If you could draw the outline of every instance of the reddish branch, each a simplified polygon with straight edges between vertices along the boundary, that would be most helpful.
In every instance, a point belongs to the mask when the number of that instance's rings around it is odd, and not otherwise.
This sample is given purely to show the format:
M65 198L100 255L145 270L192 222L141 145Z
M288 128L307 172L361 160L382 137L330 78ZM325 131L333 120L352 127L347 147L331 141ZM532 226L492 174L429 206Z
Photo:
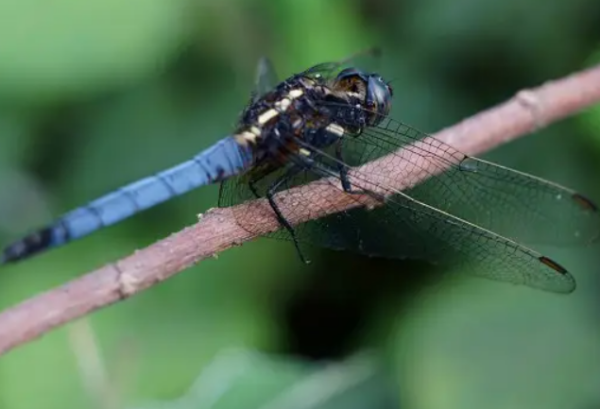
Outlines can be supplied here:
M250 233L236 223L232 208L210 209L198 223L114 263L102 267L70 282L34 297L1 313L0 318L0 354L36 338L52 329L100 308L124 299L169 277L208 257L277 229L278 225L264 199L236 206L235 211L247 212L256 223L257 231ZM600 66L546 84L534 89L521 91L515 97L504 103L465 120L436 134L435 137L470 155L477 155L600 101ZM282 192L279 197L285 214L292 214L290 221L294 224L355 206L356 202L332 185L314 183ZM394 188L401 190L426 178L429 172L402 163L410 153L406 149L398 155L390 155L365 165L360 169L366 173L371 166L390 166L390 160L396 169L404 168L404 177L398 180ZM308 196L317 197L323 202L313 207L294 206L299 200ZM406 169L415 170L406 177Z

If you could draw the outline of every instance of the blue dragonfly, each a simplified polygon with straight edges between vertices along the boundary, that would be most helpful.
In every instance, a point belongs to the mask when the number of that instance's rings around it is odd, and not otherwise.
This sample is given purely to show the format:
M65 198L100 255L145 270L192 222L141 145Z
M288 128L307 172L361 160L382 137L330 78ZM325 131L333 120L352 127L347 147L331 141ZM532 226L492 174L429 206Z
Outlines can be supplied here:
M183 163L118 189L64 215L48 225L7 246L2 253L1 263L14 262L85 236L198 187L222 181L218 205L229 206L265 196L282 228L270 236L291 240L304 261L302 245L306 243L368 255L397 259L409 258L428 260L492 279L525 285L549 291L567 293L575 290L575 280L563 266L523 244L578 244L594 241L600 228L600 218L595 204L579 193L546 180L463 154L445 143L389 117L393 96L392 86L376 73L363 71L351 65L353 57L341 61L319 64L279 82L271 63L265 58L259 62L255 89L232 134ZM365 197L375 200L380 206L358 207L295 226L290 224L277 199L277 192L315 180L333 181L361 205ZM356 167L384 155L399 155L403 164L400 168L371 169L367 172L357 172ZM402 191L392 188L394 178L410 178L416 169L429 176L424 181ZM233 209L240 225L251 231L258 228L252 215ZM316 206L324 201L308 195L298 206Z

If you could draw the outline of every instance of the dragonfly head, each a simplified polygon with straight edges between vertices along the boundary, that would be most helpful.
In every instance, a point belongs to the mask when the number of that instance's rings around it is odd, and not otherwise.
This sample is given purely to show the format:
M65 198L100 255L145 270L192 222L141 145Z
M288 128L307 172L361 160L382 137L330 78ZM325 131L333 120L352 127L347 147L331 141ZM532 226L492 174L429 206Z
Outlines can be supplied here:
M333 89L337 92L344 94L351 101L357 101L367 114L367 124L371 126L377 125L390 112L393 93L391 86L383 80L379 74L372 73L368 74L355 68L348 68L341 71L334 80Z

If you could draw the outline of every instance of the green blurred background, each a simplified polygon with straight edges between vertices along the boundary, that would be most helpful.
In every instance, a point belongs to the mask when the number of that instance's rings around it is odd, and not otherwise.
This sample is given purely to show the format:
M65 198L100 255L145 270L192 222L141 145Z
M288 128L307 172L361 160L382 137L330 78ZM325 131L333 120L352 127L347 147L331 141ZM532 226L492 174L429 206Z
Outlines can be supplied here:
M40 408L203 407L233 408L286 407L275 399L293 400L293 387L299 385L302 398L316 397L318 388L338 389L346 401L331 399L301 407L354 408L402 407L409 408L588 408L600 406L599 248L542 248L574 272L579 289L569 297L448 273L431 276L422 263L391 263L324 251L309 267L300 264L291 244L262 239L225 252L141 294L53 332L0 358L0 409ZM263 54L271 57L281 78L323 61L335 60L372 45L382 46L381 74L393 80L395 96L393 116L431 133L512 96L517 91L592 65L600 53L600 3L596 0L453 0L307 0L303 1L99 0L77 1L0 0L0 238L4 244L58 215L116 187L182 161L229 133L251 91L256 61ZM4 268L0 277L0 308L5 308L151 243L196 221L196 215L217 204L218 187L211 185L84 239L17 265ZM486 158L571 186L600 200L600 110L591 110L489 153ZM369 376L345 383L318 363L333 360L344 365L340 373L355 376L349 358L369 361ZM352 354L366 350L373 353L357 358Z

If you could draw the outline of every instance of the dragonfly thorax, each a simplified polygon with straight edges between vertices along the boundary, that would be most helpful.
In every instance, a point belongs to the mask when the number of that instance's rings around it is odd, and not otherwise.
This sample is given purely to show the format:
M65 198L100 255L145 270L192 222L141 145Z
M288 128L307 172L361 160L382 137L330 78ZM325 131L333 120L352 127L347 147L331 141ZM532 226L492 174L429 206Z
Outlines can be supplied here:
M304 141L321 147L332 143L334 138L329 138L329 134L322 132L330 123L332 119L329 110L318 106L331 91L317 80L299 75L295 75L283 82L274 89L249 105L242 114L236 134L238 140L249 144L254 148L255 160L259 162L265 159L276 159L283 162L283 157L298 151L300 147L299 141Z
M236 133L238 142L252 146L255 162L269 161L284 163L288 155L300 152L304 143L319 149L326 148L347 135L358 136L365 127L376 126L391 111L392 89L377 73L366 73L354 68L343 69L335 78L329 78L300 74L292 76L267 93L252 102L243 112Z

